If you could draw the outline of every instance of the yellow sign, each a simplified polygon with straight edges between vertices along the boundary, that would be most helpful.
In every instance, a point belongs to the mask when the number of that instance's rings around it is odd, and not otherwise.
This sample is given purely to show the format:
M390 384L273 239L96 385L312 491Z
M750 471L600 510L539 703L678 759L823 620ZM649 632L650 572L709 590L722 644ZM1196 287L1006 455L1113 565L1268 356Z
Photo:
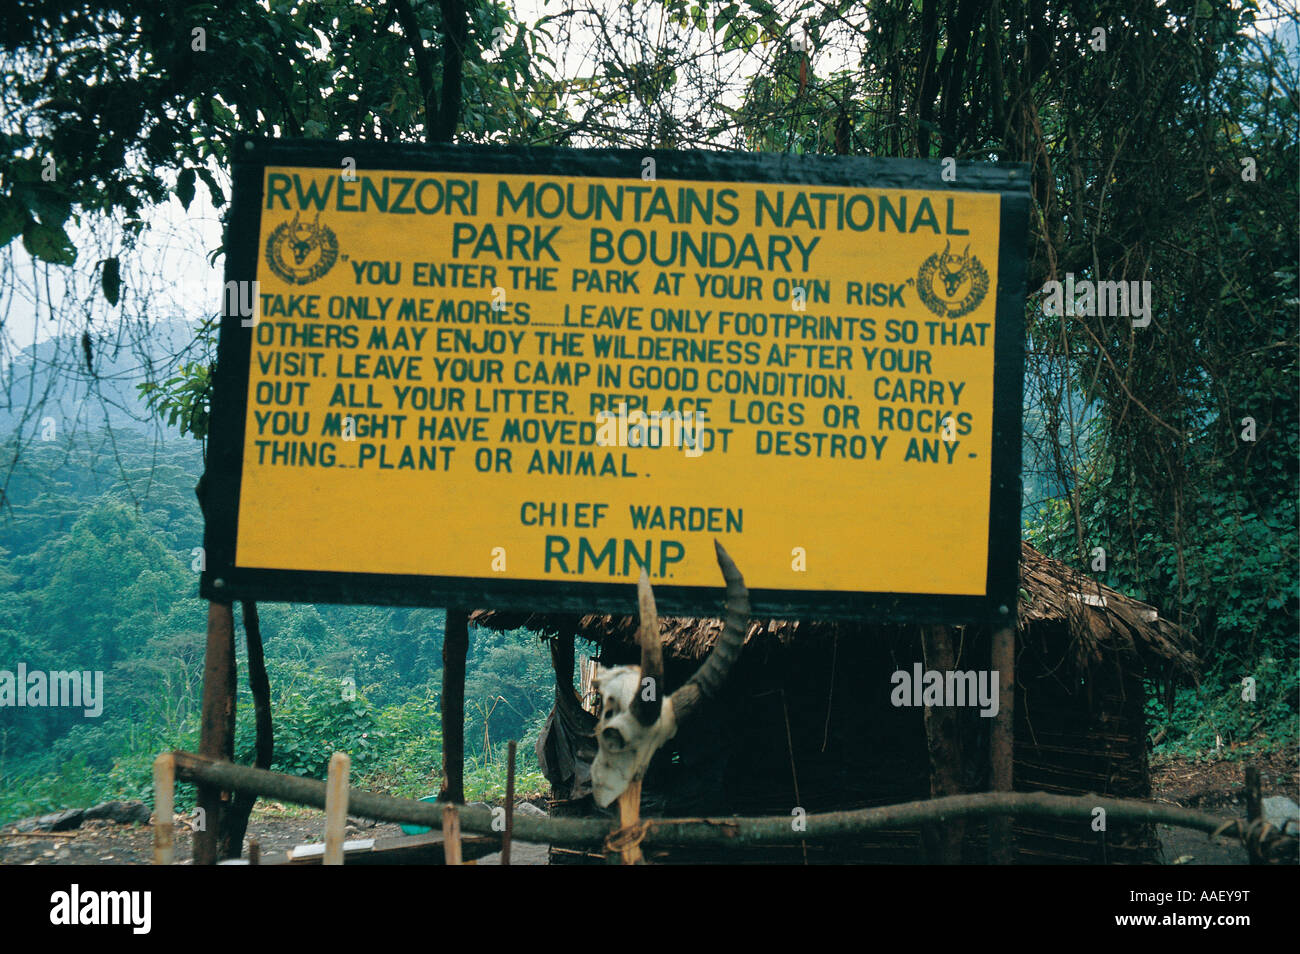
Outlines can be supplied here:
M656 583L717 588L714 537L729 550L752 589L983 595L988 569L1000 194L986 191L883 189L773 183L358 169L268 165L263 169L255 317L251 328L234 567L555 582L628 582L646 565Z

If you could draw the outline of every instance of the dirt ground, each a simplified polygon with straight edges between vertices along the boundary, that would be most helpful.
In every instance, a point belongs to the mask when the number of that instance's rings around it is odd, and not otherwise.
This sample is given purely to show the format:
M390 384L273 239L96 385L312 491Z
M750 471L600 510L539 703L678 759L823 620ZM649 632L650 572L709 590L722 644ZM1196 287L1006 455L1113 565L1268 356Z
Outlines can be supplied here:
M11 826L0 830L0 865L100 865L147 864L151 862L152 832L150 826L120 825L104 821L89 821L73 832L54 834L15 834ZM1245 761L1202 762L1176 758L1153 760L1153 799L1231 817L1244 816L1243 778ZM261 805L251 817L247 834L258 839L264 856L323 840L323 812L270 803ZM1199 864L1246 864L1245 852L1237 843L1224 840L1212 841L1202 833L1160 826L1166 863ZM1283 795L1300 802L1300 769L1294 754L1280 751L1249 760L1261 769L1264 796ZM402 834L397 824L349 824L347 838L378 838ZM546 865L546 846L516 843L511 861L515 864ZM176 862L190 863L192 834L182 829L176 835ZM479 860L479 864L499 864L499 854Z
M152 859L152 827L145 825L121 825L100 821L89 821L73 832L49 834L13 834L12 825L0 831L0 865L85 865L150 864ZM320 843L324 838L324 811L289 807L275 802L257 807L249 821L247 836L258 840L263 857L287 851L298 845ZM396 837L403 834L398 824L348 824L344 835L348 839ZM547 863L547 847L517 841L512 848L512 864L534 865ZM179 824L175 839L175 862L188 865L192 859L192 833ZM499 852L477 860L479 865L500 865Z
M1198 762L1177 758L1152 760L1152 792L1154 800L1200 810L1227 817L1244 817L1246 813L1244 793L1244 770L1249 763L1260 769L1262 794L1265 798L1276 795L1285 796L1300 804L1300 767L1295 753L1279 750L1268 754L1237 761ZM1201 832L1164 825L1158 827L1166 863L1236 865L1248 863L1246 852L1239 842L1223 839L1211 839Z

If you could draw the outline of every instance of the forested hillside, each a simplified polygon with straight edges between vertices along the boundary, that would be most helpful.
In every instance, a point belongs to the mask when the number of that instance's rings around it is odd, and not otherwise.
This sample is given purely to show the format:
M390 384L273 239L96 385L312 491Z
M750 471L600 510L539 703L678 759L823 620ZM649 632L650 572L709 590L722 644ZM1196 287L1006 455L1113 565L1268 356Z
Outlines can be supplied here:
M66 806L88 805L108 797L148 795L152 757L164 749L197 746L206 606L196 597L202 523L193 489L202 465L198 443L179 439L157 443L132 429L66 442L36 442L24 450L9 482L7 510L0 519L0 658L11 672L20 661L31 671L77 669L104 672L103 713L96 718L72 708L0 709L0 821ZM275 769L322 777L331 752L350 751L357 775L379 789L419 796L437 792L441 760L438 702L443 619L440 610L267 604L258 606L275 706ZM466 697L469 797L484 797L504 790L503 743L510 739L534 740L553 698L549 654L535 636L475 630L468 667ZM251 761L252 707L245 682L241 689L238 755ZM531 744L520 744L521 767L536 771ZM525 775L524 790L541 785L539 776Z

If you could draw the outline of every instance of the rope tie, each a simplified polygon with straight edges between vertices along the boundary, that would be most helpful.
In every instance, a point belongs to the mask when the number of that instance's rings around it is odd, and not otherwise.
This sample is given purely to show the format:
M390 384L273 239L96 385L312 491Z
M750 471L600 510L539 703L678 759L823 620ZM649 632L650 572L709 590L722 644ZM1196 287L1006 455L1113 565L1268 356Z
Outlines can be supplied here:
M1216 838L1227 833L1229 829L1234 829L1239 827L1239 823L1236 819L1232 819L1223 823L1209 837Z
M1237 839L1243 847L1267 860L1272 856L1287 850L1288 842L1292 844L1297 840L1295 836L1278 828L1262 817L1251 822L1234 819L1226 822L1215 830L1209 837L1213 838L1223 836Z
M622 853L640 845L651 826L651 821L640 821L633 825L612 831L605 839L604 848L607 853Z

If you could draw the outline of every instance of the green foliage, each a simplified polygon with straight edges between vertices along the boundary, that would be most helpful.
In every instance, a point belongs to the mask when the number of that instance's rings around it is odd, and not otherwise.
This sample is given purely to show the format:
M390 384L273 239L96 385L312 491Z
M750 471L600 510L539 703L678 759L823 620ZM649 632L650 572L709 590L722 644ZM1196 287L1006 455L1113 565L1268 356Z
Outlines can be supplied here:
M192 720L183 731L173 734L151 727L129 739L127 748L116 757L110 770L99 777L100 794L89 804L112 799L134 799L153 806L153 762L160 752L175 749L195 751L198 745L199 735L197 720ZM184 814L192 811L195 805L196 793L193 786L182 784L177 786L174 798L175 810ZM67 801L68 805L81 804Z
M489 803L502 803L506 797L508 766L503 753L498 753L498 757L490 761L471 760L472 767L467 768L465 776L465 796L467 801L481 801ZM521 747L518 753L515 786L517 797L549 791L549 785L537 767L535 756Z
M188 210L201 180L218 208L226 199L212 170L229 167L229 151L237 134L417 141L426 134L425 102L439 103L438 89L421 90L413 45L418 44L436 61L430 39L444 34L439 3L411 3L419 35L408 37L391 4L208 2L165 0L143 4L113 0L12 0L0 13L5 63L0 89L10 113L0 143L0 244L21 235L28 250L43 261L70 265L77 255L64 227L75 211L121 215L127 234L138 234L146 210L173 195ZM463 80L463 136L477 141L543 134L561 118L527 93L548 78L541 71L554 63L544 52L545 28L527 28L516 21L508 5L487 1L464 4L470 23ZM489 64L481 59L500 27L512 40Z
M275 709L278 725L272 769L286 773L322 779L326 777L330 757L336 750L349 753L357 776L364 775L372 763L372 733L376 731L375 714L362 695L345 692L340 681L313 675L307 677L281 698ZM241 761L251 762L253 754L251 726L246 722L240 727L245 730L237 743L237 754Z
M212 370L209 366L195 362L186 362L179 369L179 373L162 382L142 381L137 387L148 408L166 421L167 427L177 427L181 436L191 436L202 440L207 434L210 409L211 378Z
M439 787L442 764L441 718L437 698L432 688L427 688L422 695L414 695L402 704L387 707L378 713L373 753L371 778L378 787L391 794L416 798L436 793Z
M104 674L104 712L96 719L72 709L0 708L0 821L117 798L152 799L152 761L160 750L197 748L206 607L197 597L192 555L203 534L193 487L201 462L194 442L174 441L159 448L139 436L116 436L114 455L95 455L80 444L37 444L21 454L10 481L9 510L0 523L0 668L101 670ZM275 770L324 779L332 752L350 753L355 783L379 791L421 797L438 790L443 762L440 707L442 611L405 608L268 604L259 606L272 697ZM550 707L552 688L549 654L535 636L474 630L467 668L467 792L474 797L498 797L504 790L504 740L520 739L519 792L542 790L532 743ZM236 758L250 764L254 756L253 702L246 678L238 680ZM192 806L193 788L181 785L176 796L181 811ZM238 668L242 678L248 666L240 639Z
M101 802L104 789L102 777L89 769L83 756L75 756L51 771L40 773L24 773L6 777L4 786L0 791L0 824L13 819L43 814L71 807L85 807Z
M1295 666L1267 656L1255 667L1222 665L1197 687L1181 687L1175 690L1172 708L1168 709L1159 701L1157 692L1151 691L1147 705L1147 716L1153 732L1163 727L1166 734L1154 752L1201 758L1235 760L1263 751L1294 748L1300 740L1297 701L1300 697L1300 675ZM1254 699L1248 698L1244 681L1247 677L1254 678Z
M1203 655L1212 661L1224 654L1249 660L1269 652L1285 659L1296 659L1297 568L1294 557L1297 514L1295 500L1280 499L1263 514L1251 508L1246 494L1205 482L1188 489L1196 495L1186 499L1188 513L1176 539L1171 537L1153 506L1139 498L1122 507L1115 504L1124 494L1109 477L1080 488L1080 513L1085 541L1107 541L1107 572L1090 574L1132 596L1158 604L1166 616L1184 624L1201 638ZM1082 568L1090 568L1090 559L1076 559L1071 544L1075 534L1072 511L1067 501L1059 499L1046 506L1026 530L1031 540Z

